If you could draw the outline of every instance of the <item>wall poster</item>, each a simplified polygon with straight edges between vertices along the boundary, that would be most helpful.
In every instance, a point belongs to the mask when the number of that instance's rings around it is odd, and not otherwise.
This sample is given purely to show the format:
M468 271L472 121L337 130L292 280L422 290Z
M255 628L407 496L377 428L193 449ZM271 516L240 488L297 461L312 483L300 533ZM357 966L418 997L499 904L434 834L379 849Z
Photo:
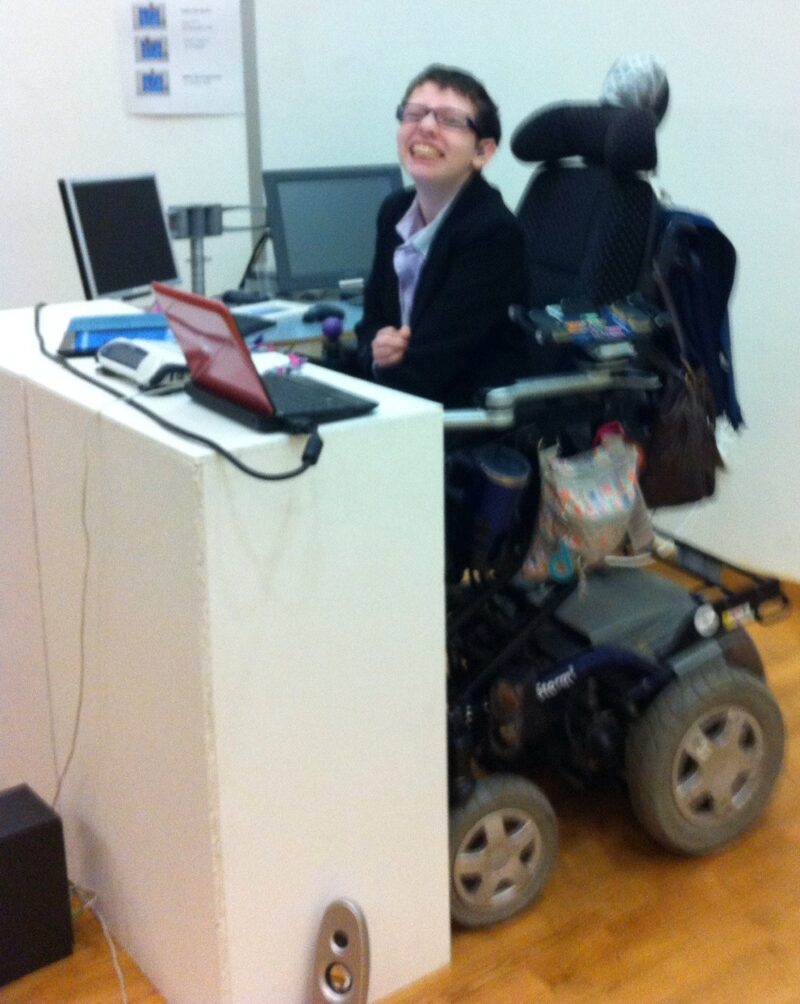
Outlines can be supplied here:
M158 2L138 2L134 0L118 0L117 16L126 109L131 113L156 115L177 114L219 115L244 113L244 99L240 0L207 0L193 3L186 0L162 0Z

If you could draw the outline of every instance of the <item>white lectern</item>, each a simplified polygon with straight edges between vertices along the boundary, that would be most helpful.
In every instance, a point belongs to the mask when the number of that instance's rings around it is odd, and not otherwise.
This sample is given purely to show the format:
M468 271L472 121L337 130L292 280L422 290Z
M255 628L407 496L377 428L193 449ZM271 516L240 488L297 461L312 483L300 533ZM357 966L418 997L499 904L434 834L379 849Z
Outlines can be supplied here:
M318 465L294 480L271 483L250 479L206 447L181 439L45 359L36 348L31 309L0 313L0 610L3 655L0 676L0 788L24 781L49 800L71 754L58 805L65 824L69 870L75 881L94 889L114 933L170 1002L306 1002L318 925L329 901L345 895L359 903L367 920L372 958L371 1001L443 965L449 960L446 776L441 412L430 403L318 370L314 374L379 400L373 416L320 427L325 446ZM218 441L255 468L276 472L297 466L304 438L257 434L204 410L182 393L151 402L168 419ZM72 314L117 311L120 305L97 302L45 308L42 324L47 344L54 349Z

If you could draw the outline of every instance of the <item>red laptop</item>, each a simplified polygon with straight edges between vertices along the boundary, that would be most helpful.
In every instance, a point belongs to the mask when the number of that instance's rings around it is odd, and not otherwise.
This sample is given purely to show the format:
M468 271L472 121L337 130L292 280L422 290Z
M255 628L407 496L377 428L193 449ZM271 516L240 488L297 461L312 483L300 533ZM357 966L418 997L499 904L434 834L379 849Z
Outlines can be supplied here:
M368 414L377 406L376 402L341 390L293 371L259 373L229 310L220 302L154 281L151 287L176 339L184 353L192 379L187 388L190 395L200 403L250 427L262 431L281 429L304 431L315 424Z

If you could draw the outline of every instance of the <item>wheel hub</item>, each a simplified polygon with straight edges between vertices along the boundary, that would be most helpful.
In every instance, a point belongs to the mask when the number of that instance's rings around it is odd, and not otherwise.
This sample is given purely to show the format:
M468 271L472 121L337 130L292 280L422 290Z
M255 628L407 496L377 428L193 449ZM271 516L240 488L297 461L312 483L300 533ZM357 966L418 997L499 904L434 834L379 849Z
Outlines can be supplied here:
M680 812L693 823L711 825L742 810L758 786L764 751L764 739L760 725L753 715L741 707L728 705L711 710L695 721L685 734L678 750L673 767L673 793Z
M490 871L496 872L506 868L512 858L511 851L502 847L498 847L491 850L489 857L489 867Z
M539 831L533 819L521 810L504 809L488 813L467 833L456 854L454 866L454 877L460 894L464 900L476 906L490 907L500 900L516 897L536 873L541 852Z

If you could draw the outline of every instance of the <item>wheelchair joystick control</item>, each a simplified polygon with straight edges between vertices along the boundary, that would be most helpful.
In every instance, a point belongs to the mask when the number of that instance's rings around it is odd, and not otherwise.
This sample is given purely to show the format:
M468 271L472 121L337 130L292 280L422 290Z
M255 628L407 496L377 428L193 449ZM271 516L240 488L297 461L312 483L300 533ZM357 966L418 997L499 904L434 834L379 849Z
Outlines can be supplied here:
M324 340L323 353L324 358L329 361L336 360L341 357L341 348L339 340L343 331L342 319L332 316L324 320L322 326L322 331Z

